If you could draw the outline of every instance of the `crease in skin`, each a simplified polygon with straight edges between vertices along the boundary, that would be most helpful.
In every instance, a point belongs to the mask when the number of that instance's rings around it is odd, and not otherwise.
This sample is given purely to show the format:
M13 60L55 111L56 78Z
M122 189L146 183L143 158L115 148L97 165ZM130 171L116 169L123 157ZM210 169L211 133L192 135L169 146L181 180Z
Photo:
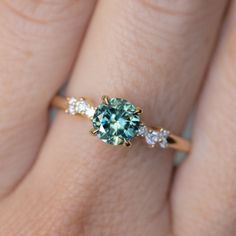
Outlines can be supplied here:
M66 20L63 18L59 18L59 17L55 19L42 19L34 17L31 16L25 13L22 12L24 11L19 10L10 3L9 1L5 0L1 0L1 2L0 4L2 4L6 7L12 12L16 15L23 19L27 21L41 25L46 25L50 23L55 22L62 20ZM72 0L68 2L67 2L64 7L61 8L61 14L64 10L65 11L74 6L74 4L76 4L80 2L80 0ZM48 2L41 0L36 0L37 1L34 1L35 5L34 12L42 3L51 5L54 4L54 5L57 3ZM60 15L59 13L58 15Z
M45 24L49 23L48 20L38 19L28 15L17 9L11 4L10 3L10 2L6 0L2 0L2 5L3 3L5 7L6 7L12 12L16 15L23 19L34 23L41 24Z
M183 11L173 10L160 5L160 4L155 3L151 0L142 0L139 2L144 5L151 9L159 12L165 14L175 16L183 16L183 15L187 16L191 16L192 14L192 12L188 11Z
M80 3L82 1L80 0L70 0L72 1L68 1L62 9L62 10L66 11L64 10L67 10L72 7L76 4ZM88 1L90 0L85 0ZM54 4L53 2L52 4Z

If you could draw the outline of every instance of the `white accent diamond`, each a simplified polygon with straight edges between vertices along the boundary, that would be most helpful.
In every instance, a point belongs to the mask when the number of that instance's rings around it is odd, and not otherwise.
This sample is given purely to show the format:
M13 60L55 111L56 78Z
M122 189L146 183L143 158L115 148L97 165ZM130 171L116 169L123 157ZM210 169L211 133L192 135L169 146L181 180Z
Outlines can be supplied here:
M78 101L75 97L70 97L72 98L68 98L68 107L66 111L68 113L72 115L81 114L81 115L85 115L89 118L91 119L93 116L95 112L95 108L90 105L84 98L80 98Z
M167 139L170 133L169 131L162 129L159 131L159 135L158 142L161 148L166 148L168 145L168 141Z
M89 106L87 102L83 99L82 98L77 102L76 111L77 113L84 114L88 108Z
M147 144L151 145L155 145L158 141L159 137L159 133L156 131L150 130L145 136L145 137Z
M72 115L75 115L76 114L77 104L78 101L77 100L75 97L72 97L68 99L68 109L65 111Z
M142 136L140 137L145 137L146 136L148 132L148 128L146 126L142 125L139 126L141 127L139 127L137 135Z
M162 148L166 148L168 145L168 141L165 139L164 139L160 142L159 143L160 147Z
M91 119L94 115L95 111L95 108L90 106L89 107L88 106L85 112L85 113L87 116L88 117Z

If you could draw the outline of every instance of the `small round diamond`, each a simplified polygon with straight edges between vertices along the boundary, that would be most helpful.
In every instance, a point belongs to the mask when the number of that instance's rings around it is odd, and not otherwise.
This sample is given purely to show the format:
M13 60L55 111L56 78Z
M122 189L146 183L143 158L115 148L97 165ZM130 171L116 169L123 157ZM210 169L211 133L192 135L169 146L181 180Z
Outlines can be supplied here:
M166 148L168 145L168 141L165 139L164 139L160 142L159 143L160 147L162 148Z
M81 99L77 102L77 106L76 109L77 113L79 113L84 114L89 106L87 102L83 99Z
M85 113L87 117L91 119L94 115L95 113L95 108L90 106L88 108L87 106Z
M162 129L159 131L159 137L158 141L161 148L166 148L168 145L168 141L167 139L170 133L169 131Z
M137 134L142 137L145 137L148 133L148 128L146 127L147 126L141 125L138 130L138 133Z
M72 97L70 99L69 97L68 103L68 107L67 112L72 115L75 115L76 113L77 106L77 102L78 102L76 98Z
M80 98L78 101L75 97L72 97L68 99L68 105L67 112L72 115L81 114L81 115L85 115L89 118L91 119L93 116L95 112L95 108L90 105L84 98Z
M159 137L159 133L156 131L152 131L152 130L148 132L145 136L145 137L147 144L151 145L155 145L158 141Z

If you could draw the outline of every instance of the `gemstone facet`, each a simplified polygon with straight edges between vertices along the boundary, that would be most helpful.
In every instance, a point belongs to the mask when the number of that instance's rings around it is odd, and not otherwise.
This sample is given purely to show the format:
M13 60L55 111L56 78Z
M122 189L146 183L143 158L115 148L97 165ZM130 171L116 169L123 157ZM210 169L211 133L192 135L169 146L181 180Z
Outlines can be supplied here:
M145 137L147 144L152 145L154 145L158 142L159 134L157 131L150 130L145 136Z
M169 131L162 129L159 131L159 139L158 141L161 148L166 148L168 145L168 140L167 140L170 133Z
M108 104L102 103L98 106L92 119L93 126L99 139L100 139L106 143L116 145L120 145L128 141L129 141L137 135L140 123L140 116L136 112L136 107L125 99L117 98L111 98L108 100Z
M78 102L76 98L74 97L72 97L68 99L68 107L67 112L72 115L75 115L77 112L77 104Z
M88 105L88 104L85 100L81 98L77 103L77 105L76 109L77 113L84 114L89 106Z
M142 137L145 137L148 133L148 128L146 126L142 125L141 124L138 130L138 135Z
M94 117L95 112L95 108L90 106L88 108L87 106L85 113L88 118L92 119L93 115Z
M75 115L79 114L81 115L85 115L89 118L91 119L93 116L95 112L95 108L90 105L84 98L80 98L78 101L75 97L72 97L68 99L68 104L67 113L72 114L70 115Z

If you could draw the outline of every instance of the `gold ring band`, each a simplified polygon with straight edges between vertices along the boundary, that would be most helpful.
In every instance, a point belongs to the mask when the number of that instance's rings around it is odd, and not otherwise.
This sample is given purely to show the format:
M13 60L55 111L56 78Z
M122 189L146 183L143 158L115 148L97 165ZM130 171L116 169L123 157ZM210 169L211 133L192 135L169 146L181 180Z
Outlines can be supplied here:
M72 97L55 96L52 101L51 105L64 111L64 112L73 116L84 116L90 119L92 122L93 127L90 132L91 134L95 135L104 142L109 144L118 145L122 144L126 146L131 146L131 141L136 137L141 137L145 139L147 145L151 147L171 148L178 151L189 152L191 148L191 145L189 141L161 127L155 127L155 128L146 126L141 120L142 109L133 105L133 104L124 99L118 98L110 98L107 96L102 96L102 101L96 108L93 104L90 99L82 97L78 98Z

